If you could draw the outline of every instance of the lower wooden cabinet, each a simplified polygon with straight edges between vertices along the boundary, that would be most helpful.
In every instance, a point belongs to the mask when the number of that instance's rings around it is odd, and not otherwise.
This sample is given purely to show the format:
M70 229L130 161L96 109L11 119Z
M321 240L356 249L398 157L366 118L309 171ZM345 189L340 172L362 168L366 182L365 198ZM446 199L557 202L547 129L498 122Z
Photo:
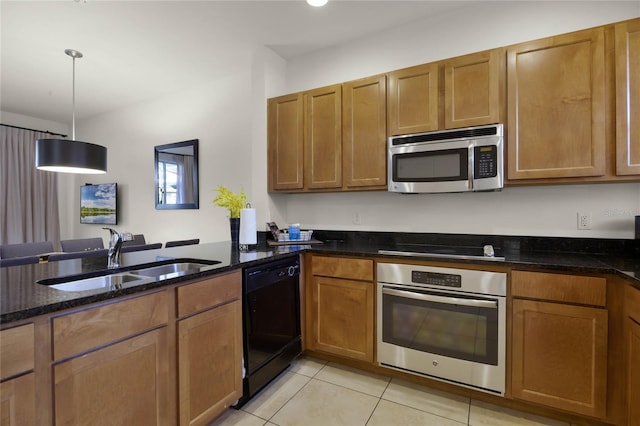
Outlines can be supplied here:
M640 426L640 289L631 287L629 284L625 290L625 311L626 323L625 342L627 357L626 363L627 367L627 417L629 426Z
M171 425L175 423L167 411L169 407L169 391L167 345L167 331L165 327L136 336L53 366L55 421L55 425Z
M34 324L20 326L0 331L0 426L34 425L36 421L35 416L36 407L35 402L35 375L33 371L35 366L35 355Z
M354 259L334 257L314 256L311 261L312 278L307 284L307 346L310 350L319 351L363 361L373 362L374 350L374 302L373 261L368 259Z
M35 425L35 373L29 373L19 377L5 381L0 384L0 426L24 426Z
M242 396L242 314L241 301L237 300L182 320L178 323L178 365L179 387L179 409L180 425L206 425Z
M600 418L606 417L607 401L607 388L608 314L604 306L586 306L577 304L589 299L594 304L604 303L605 278L515 271L512 274L512 292L514 296L512 308L512 394L514 398L541 404L579 414ZM530 300L518 297L533 297L546 300ZM582 280L582 291L576 292L580 285Z

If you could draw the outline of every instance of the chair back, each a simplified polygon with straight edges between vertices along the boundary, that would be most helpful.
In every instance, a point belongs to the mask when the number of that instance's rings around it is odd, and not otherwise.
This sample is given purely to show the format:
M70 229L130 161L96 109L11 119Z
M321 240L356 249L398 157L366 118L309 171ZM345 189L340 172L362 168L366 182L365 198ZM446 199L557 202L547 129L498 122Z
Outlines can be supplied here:
M0 246L0 258L5 259L30 256L36 256L41 254L54 252L54 247L52 241L46 241L44 242L22 243L4 245Z
M63 252L78 252L104 249L104 246L102 238L96 238L70 239L61 241L61 247Z
M145 239L144 234L134 234L132 240L126 241L123 242L123 247L126 246L136 246L143 245L147 244Z
M199 238L194 239L169 241L168 240L165 244L165 248L181 246L192 245L199 244Z
M156 249L162 248L162 243L150 243L152 244L136 245L122 246L121 250L121 254L122 253L147 250Z

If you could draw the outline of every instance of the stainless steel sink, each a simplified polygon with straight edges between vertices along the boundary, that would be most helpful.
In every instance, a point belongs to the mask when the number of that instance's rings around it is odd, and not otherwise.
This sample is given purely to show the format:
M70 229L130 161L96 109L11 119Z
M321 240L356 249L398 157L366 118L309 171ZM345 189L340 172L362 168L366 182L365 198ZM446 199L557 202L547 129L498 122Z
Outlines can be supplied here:
M97 272L105 275L90 277L80 275L48 278L37 281L38 284L45 285L56 290L74 292L103 290L108 291L131 287L198 272L204 267L220 263L220 261L188 259L174 259L143 265L139 265L138 269L126 270L119 270Z
M148 277L155 277L171 275L185 275L191 273L199 272L201 267L209 266L209 264L192 262L177 262L168 264L140 269L129 271L131 274L140 275Z
M77 280L58 284L50 285L49 287L57 290L75 292L95 290L115 290L134 285L138 285L152 281L147 278L142 277L126 273L120 273L116 274L113 274Z

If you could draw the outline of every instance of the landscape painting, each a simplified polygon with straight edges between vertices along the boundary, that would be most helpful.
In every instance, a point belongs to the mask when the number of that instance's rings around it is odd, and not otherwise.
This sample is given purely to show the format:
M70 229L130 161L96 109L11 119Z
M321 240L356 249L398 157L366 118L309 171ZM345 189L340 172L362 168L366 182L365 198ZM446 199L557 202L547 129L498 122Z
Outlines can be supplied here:
M113 225L117 224L117 183L110 183L108 184L89 184L81 187L80 202L80 223L89 224L104 224Z

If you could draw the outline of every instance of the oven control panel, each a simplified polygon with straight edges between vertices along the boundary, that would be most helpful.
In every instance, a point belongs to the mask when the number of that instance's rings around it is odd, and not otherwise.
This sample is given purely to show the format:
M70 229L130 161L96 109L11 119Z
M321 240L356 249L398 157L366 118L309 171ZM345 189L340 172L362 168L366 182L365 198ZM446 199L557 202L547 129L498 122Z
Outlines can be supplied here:
M461 275L453 274L429 272L424 271L412 270L411 278L413 283L425 284L432 285L448 287L461 288L462 284L462 279Z

